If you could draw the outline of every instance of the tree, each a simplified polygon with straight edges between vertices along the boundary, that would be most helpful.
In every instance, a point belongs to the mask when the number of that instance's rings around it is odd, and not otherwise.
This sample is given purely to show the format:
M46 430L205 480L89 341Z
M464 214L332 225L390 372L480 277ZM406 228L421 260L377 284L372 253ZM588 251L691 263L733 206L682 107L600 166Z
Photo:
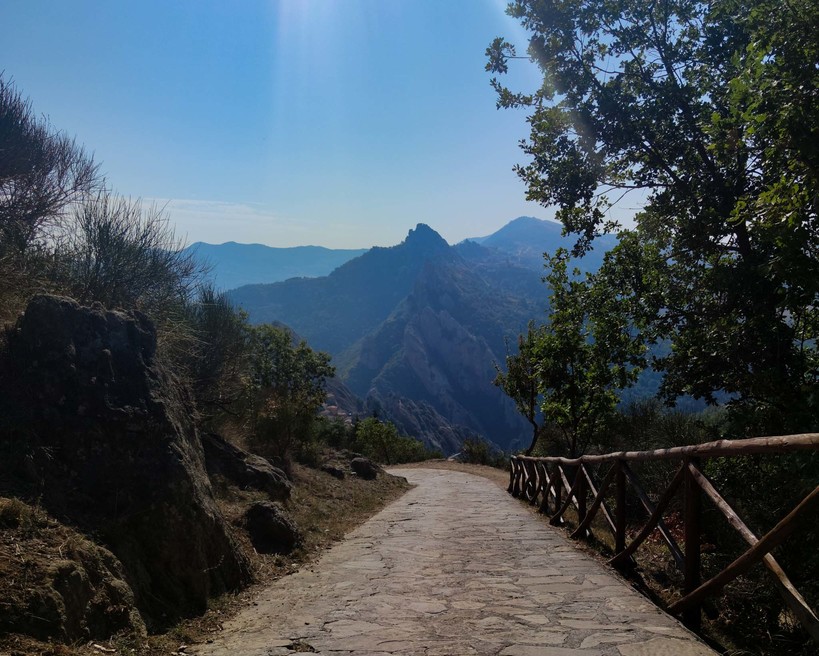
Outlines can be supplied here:
M413 438L399 435L398 430L392 422L383 422L375 417L369 417L355 424L354 448L368 457L385 464L395 464L420 461L430 458L441 457L440 452L428 451L422 442Z
M205 270L192 253L184 249L184 244L176 239L167 216L155 206L143 208L141 201L120 197L104 189L75 207L70 220L63 232L58 254L63 266L57 272L59 283L78 301L86 304L97 301L108 307L136 308L144 311L160 322L191 297Z
M609 287L591 274L580 280L578 269L570 276L568 270L569 253L564 249L558 249L554 256L547 256L548 273L545 279L550 289L550 308L549 322L539 330L530 352L538 381L538 390L542 398L540 408L546 420L556 426L562 436L564 450L571 458L582 454L594 440L604 440L604 429L614 413L618 400L618 391L634 383L644 364L644 344L635 335L620 299L609 294Z
M310 426L319 408L326 398L325 380L335 374L327 353L313 351L304 340L294 345L292 334L287 328L262 324L250 328L251 398L251 413L252 429L257 440L269 444L277 456L284 459L288 457L297 440L309 438Z
M47 121L36 118L29 102L23 99L11 83L0 77L0 192L0 246L23 251L36 239L41 237L46 224L56 221L68 205L80 199L99 184L98 167L76 142L53 128Z
M528 457L532 454L543 429L540 407L542 402L538 369L538 363L535 356L537 345L542 334L542 328L536 327L534 321L529 321L526 335L520 334L518 340L518 351L515 355L507 353L505 371L496 365L497 375L493 382L505 392L515 403L517 409L532 426L532 440L525 453Z
M52 259L47 239L62 220L66 209L99 186L100 182L97 164L74 141L56 130L46 121L36 117L29 102L23 99L12 84L0 75L0 322L15 317L31 294L50 289L43 273Z
M815 0L741 2L737 0L656 2L588 0L516 0L507 8L531 34L528 54L543 71L544 85L531 93L514 93L493 79L500 107L529 106L530 137L522 146L530 161L516 170L527 186L527 199L554 206L567 231L579 235L576 251L581 254L599 232L612 229L606 212L619 196L639 189L646 197L644 209L608 264L625 286L610 293L627 296L648 340L671 342L671 352L654 363L664 371L663 393L669 400L684 392L714 403L720 391L732 394L731 406L744 416L748 431L813 429L819 405L819 217L819 105L817 101L819 48L815 35L819 6ZM516 51L510 43L497 38L488 49L488 70L503 74Z
M185 358L184 365L192 381L192 385L200 414L207 420L226 414L237 415L238 405L246 391L246 377L250 366L249 327L246 314L242 311L235 309L225 293L216 291L212 285L206 284L200 287L197 298L186 305L186 321L189 325L193 343Z

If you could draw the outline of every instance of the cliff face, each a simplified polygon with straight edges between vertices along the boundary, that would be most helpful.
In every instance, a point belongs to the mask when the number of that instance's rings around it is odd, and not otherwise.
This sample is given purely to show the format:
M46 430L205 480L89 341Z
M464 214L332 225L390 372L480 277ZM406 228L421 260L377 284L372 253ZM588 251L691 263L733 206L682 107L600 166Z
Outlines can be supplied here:
M340 267L326 278L288 281L274 285L241 288L231 294L255 322L277 320L291 327L314 347L332 353L342 381L382 418L394 421L401 430L448 454L458 451L465 437L484 437L507 449L528 442L530 429L501 391L493 385L496 363L504 362L507 338L513 340L543 308L543 291L538 271L515 266L513 257L470 243L451 248L434 230L420 223L401 244L391 248L376 248Z
M166 373L155 359L156 333L149 319L137 312L106 311L102 306L81 307L74 300L50 296L35 297L8 337L8 349L0 366L3 418L0 428L0 443L7 457L0 466L0 478L38 494L49 513L98 537L121 562L141 612L151 626L158 627L186 614L204 611L208 597L240 586L250 580L250 572L215 504L205 468L201 443L193 419L195 412L186 388Z
M525 435L527 428L510 400L492 382L495 376L495 362L503 362L505 327L522 315L517 299L510 305L510 297L475 273L474 269L463 263L434 262L429 264L418 278L413 290L384 324L360 341L358 362L349 371L348 383L355 392L378 403L387 415L399 422L406 430L446 453L456 452L466 436L481 436L505 447Z

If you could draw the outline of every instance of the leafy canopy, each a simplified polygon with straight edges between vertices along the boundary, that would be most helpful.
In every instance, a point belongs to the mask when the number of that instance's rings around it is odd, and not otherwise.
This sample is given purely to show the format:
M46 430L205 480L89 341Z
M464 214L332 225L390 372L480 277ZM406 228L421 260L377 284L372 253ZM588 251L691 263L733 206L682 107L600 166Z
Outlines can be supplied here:
M325 381L335 374L328 354L312 350L304 340L294 345L292 334L288 329L267 324L250 327L251 398L253 430L258 440L269 442L279 457L286 458L298 439L306 439L317 411L326 398Z
M549 288L551 309L548 324L537 327L530 323L527 335L520 338L518 354L507 357L507 373L500 372L495 382L515 401L518 409L533 426L533 441L526 454L532 453L539 435L545 433L546 426L538 423L540 419L557 429L563 451L573 457L584 452L592 442L601 442L604 428L614 412L618 401L618 391L633 384L644 365L645 345L635 338L623 300L610 294L610 288L604 272L581 278L577 268L570 274L568 269L569 253L561 248L553 256L546 256L548 272L545 280Z
M797 0L784 4L770 0L741 0L646 2L642 0L516 0L507 9L530 33L528 54L543 72L543 85L528 93L516 93L493 80L501 107L528 106L530 137L521 145L529 160L516 170L527 186L527 198L558 209L557 216L578 239L576 251L583 252L599 232L613 229L607 210L622 197L637 190L646 200L633 230L621 234L622 243L608 262L614 293L629 300L635 325L641 325L646 339L671 342L671 352L654 363L665 372L663 391L669 400L684 392L714 403L720 391L727 392L747 431L798 430L814 427L819 403L819 360L816 343L819 326L819 222L817 218L819 163L819 41L815 37L819 6L816 0ZM487 70L503 74L516 53L512 44L498 38L489 46Z

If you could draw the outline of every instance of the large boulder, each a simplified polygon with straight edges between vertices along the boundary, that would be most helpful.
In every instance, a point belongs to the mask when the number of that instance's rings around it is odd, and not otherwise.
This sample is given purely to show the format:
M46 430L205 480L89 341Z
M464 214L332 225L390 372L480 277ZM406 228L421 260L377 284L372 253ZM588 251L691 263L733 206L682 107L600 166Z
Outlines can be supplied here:
M139 608L151 628L158 628L186 615L204 611L208 597L236 589L251 580L251 573L215 503L205 468L202 446L193 418L196 413L188 390L156 360L156 332L150 320L139 312L106 311L102 306L83 307L71 299L51 296L34 297L8 337L7 354L0 366L0 436L7 458L0 458L0 473L12 478L23 474L29 487L52 514L96 536L121 560Z
M350 465L353 472L360 478L367 480L371 480L375 479L380 471L383 471L381 467L374 463L370 459L363 457L356 457L351 460Z
M244 489L254 489L264 491L275 501L285 501L290 498L292 486L283 470L274 466L265 458L244 451L215 434L203 433L202 440L207 470L210 475L220 475Z
M244 516L244 523L255 549L260 553L274 553L285 554L290 552L301 543L301 535L296 525L283 509L277 504L269 502L257 502L250 506Z

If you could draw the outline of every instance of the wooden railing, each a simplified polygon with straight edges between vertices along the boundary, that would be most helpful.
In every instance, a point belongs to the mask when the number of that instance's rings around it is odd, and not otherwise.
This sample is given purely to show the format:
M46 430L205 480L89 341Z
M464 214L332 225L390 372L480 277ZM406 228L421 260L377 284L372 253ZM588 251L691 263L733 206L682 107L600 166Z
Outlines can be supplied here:
M631 563L631 556L656 529L684 576L683 596L667 609L695 629L700 627L702 601L761 561L769 569L775 586L789 608L815 641L819 642L819 619L794 586L770 552L787 538L805 518L819 510L819 485L760 539L750 530L701 470L701 461L717 457L736 457L757 454L781 454L799 451L819 451L819 433L714 442L652 451L620 452L574 458L512 456L508 491L515 497L522 497L551 517L550 524L559 525L571 504L577 509L577 526L570 535L575 538L590 535L593 518L602 512L603 524L614 534L614 556L608 561L612 566L623 567ZM704 493L748 545L748 550L708 581L701 582L702 497ZM629 462L662 461L679 461L679 466L671 482L655 503L651 502ZM661 518L680 488L684 489L683 512L685 549L681 548ZM629 485L649 517L628 545L626 533L626 498ZM595 463L606 472L598 485L589 471ZM614 484L614 509L606 501L607 491Z

